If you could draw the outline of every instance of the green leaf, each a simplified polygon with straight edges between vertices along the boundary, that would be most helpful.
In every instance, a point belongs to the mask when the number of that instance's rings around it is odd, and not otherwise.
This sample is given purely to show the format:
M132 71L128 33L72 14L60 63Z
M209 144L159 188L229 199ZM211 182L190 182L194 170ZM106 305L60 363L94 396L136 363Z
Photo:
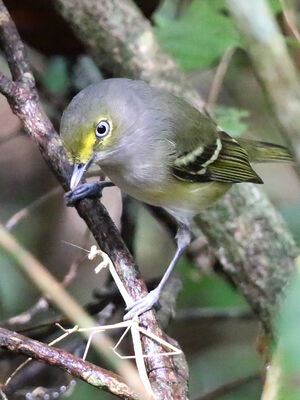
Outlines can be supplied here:
M238 136L242 134L247 128L247 123L243 120L249 116L249 111L247 110L234 108L232 107L228 107L221 105L216 105L213 110L213 116L216 121L224 130L224 131L233 136Z
M268 0L268 3L271 10L275 15L281 12L282 10L282 6L279 0Z
M162 45L180 64L184 69L193 69L199 67L206 67L217 61L228 48L241 45L238 33L231 18L228 14L224 0L194 0L185 13L180 19L170 20L164 12L156 16L156 26L155 31Z
M50 59L46 69L41 75L41 76L44 81L44 83L52 93L58 94L59 93L64 93L69 87L70 83L69 74L67 68L67 64L65 58L58 56Z
M183 285L183 289L178 300L178 304L181 308L202 306L203 307L247 307L245 299L230 285L217 275L206 275L202 273L197 269L194 268L192 263L186 258L184 257L179 260L177 267L177 272L180 276Z

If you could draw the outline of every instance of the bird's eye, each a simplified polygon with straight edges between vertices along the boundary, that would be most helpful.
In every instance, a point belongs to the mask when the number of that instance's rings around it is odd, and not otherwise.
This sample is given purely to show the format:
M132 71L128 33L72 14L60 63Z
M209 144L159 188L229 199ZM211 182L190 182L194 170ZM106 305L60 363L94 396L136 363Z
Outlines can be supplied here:
M95 134L98 139L102 138L106 136L107 136L110 131L110 125L108 121L106 120L101 120L97 125L95 130Z

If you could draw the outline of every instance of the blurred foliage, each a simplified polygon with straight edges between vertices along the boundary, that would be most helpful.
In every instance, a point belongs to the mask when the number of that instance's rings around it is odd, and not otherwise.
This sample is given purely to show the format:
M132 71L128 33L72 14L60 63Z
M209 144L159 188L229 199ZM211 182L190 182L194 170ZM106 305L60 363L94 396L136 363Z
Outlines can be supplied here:
M187 69L191 69L199 67L207 67L217 60L224 52L227 48L239 46L240 42L238 33L231 19L226 12L225 0L210 0L209 2L200 0L194 0L181 18L173 20L168 19L165 13L157 13L155 19L157 26L155 30L158 37L165 49L170 52L183 68Z
M298 246L300 246L300 222L299 224L300 218L300 206L298 201L297 203L293 204L289 204L280 207L280 212L281 212L291 231L292 232Z
M0 320L4 320L9 317L18 313L22 312L31 305L34 300L35 300L34 296L29 295L29 293L32 293L31 283L23 278L22 274L20 272L15 266L14 262L13 262L5 255L0 253L1 274L0 287L0 291L1 295L0 300ZM14 283L13 290L12 289L12 283ZM18 293L18 296L15 294Z
M274 14L277 14L282 11L282 3L281 5L280 0L268 0L268 1L270 8Z
M246 306L246 300L238 293L234 287L229 284L220 277L213 274L205 274L200 270L195 268L194 264L189 261L185 258L182 258L178 263L176 271L179 274L183 284L183 290L178 300L178 306L181 307L225 307L233 307Z
M242 377L249 376L257 372L261 363L258 356L253 350L253 346L248 345L242 344L231 344L226 347L222 346L214 346L198 355L191 358L189 362L190 368L191 398L195 398L199 392L207 393L222 385ZM258 400L260 395L261 389L259 381L244 386L238 387L233 390L216 397L216 400Z
M193 70L202 93L208 92L215 73L215 69L225 51L231 47L242 47L237 31L227 10L225 0L194 0L179 18L177 14L178 1L165 0L154 16L155 31L164 48L171 53L188 74ZM255 349L256 321L228 321L191 321L172 323L172 336L182 344L189 361L191 381L191 399L227 382L260 371L262 361ZM253 83L254 79L246 57L243 51L237 51L232 59L233 67L229 83L224 81L225 93L220 93L219 104L212 109L213 116L221 127L233 136L244 134L245 130L259 132L262 140L268 136L271 141L274 136L274 122L268 124L270 117L269 109L259 90ZM39 257L57 275L63 276L63 266L69 265L72 260L69 252L59 251L58 240L67 240L71 230L75 237L73 243L80 243L81 237L77 228L77 217L61 215L57 199L52 200L40 212L35 212L14 231L25 245ZM211 271L202 270L183 256L176 271L183 281L183 289L179 297L177 306L182 309L192 307L246 307L247 303L231 284ZM280 336L282 360L284 375L282 400L300 400L300 390L295 383L299 382L300 358L299 350L300 324L299 306L300 300L300 277L297 275L282 306L282 314L277 323ZM20 183L13 174L2 184L0 195L1 214L3 220L51 186L50 177L30 155L25 159L21 157L17 143L10 147L0 146L0 156L9 152L12 164L5 164L5 176L22 170L25 164L31 164L32 174L26 173L26 181L21 188ZM60 95L66 104L69 100L68 95L101 78L100 74L92 60L84 55L77 59L66 57L48 57L40 78L54 99ZM136 256L144 277L160 276L173 252L173 244L162 228L144 211L137 208ZM6 318L22 311L32 304L37 294L18 271L10 260L0 254L2 277L0 281L0 304L1 318ZM242 386L216 398L216 400L256 400L260 398L261 387L258 380ZM85 268L69 289L76 293L84 293L80 300L91 294L100 283ZM287 199L281 209L285 218L300 244L300 204L291 204ZM69 399L107 399L113 397L83 383L78 383ZM272 11L277 14L282 10L279 0L269 0ZM277 177L280 192L280 182L291 178L283 173ZM201 74L204 69L209 72L209 79L203 79ZM297 183L291 180L293 189L297 190ZM294 43L296 39L286 38ZM73 217L74 226L70 221ZM41 95L44 101L42 88Z
M228 12L226 4L226 0L193 0L190 4L185 12L179 18L175 18L177 5L173 0L166 0L156 13L154 19L156 24L155 31L162 45L175 59L183 68L188 70L198 68L208 67L218 60L228 48L235 47L243 47L239 34ZM271 9L274 14L280 13L282 7L279 0L268 0Z
M41 76L47 88L54 94L59 93L66 93L69 88L71 83L69 77L66 58L61 56L57 56L50 58L46 68L42 73Z
M238 109L237 108L220 105L216 105L213 109L213 116L217 123L229 134L233 136L238 136L247 130L247 124L244 119L249 117L250 114L248 110Z
M280 315L277 321L277 325L279 337L279 343L278 354L279 364L282 371L281 373L280 392L278 400L300 400L300 348L299 344L300 332L300 260L298 256L297 263L297 268L294 277L291 281L286 293L286 297L283 301Z

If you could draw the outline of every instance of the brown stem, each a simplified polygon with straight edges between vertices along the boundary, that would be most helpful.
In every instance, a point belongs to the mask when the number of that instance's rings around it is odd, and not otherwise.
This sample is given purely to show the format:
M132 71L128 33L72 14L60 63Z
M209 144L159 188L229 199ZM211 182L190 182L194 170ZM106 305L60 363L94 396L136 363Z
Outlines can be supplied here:
M26 60L25 49L13 22L9 14L5 8L1 6L0 9L1 40L4 51L7 57L8 64L14 81L18 81L26 83L30 86L35 87L34 78L30 68Z
M198 219L198 225L205 235L210 246L219 260L223 271L236 285L243 294L268 331L272 330L272 315L277 311L282 290L294 268L294 258L298 252L292 237L276 210L260 189L250 184L240 184L231 189L225 197L215 206L205 210ZM59 11L71 25L75 33L86 46L98 64L114 76L125 76L137 79L143 79L155 86L162 87L186 99L203 111L204 102L191 86L189 81L167 54L162 51L148 22L139 11L131 0L77 0L55 0ZM281 96L285 111L281 115L288 120L287 108L295 110L285 102L285 96ZM250 4L254 2L235 0L236 3ZM299 112L295 114L298 120Z
M290 150L294 153L294 157L297 164L297 170L299 178L300 176L300 123L299 119L300 107L300 79L284 39L274 16L269 8L269 3L265 0L252 0L251 3L245 0L227 0L229 9L233 16L243 38L250 58L252 62L260 84L265 91L266 96L270 103L275 117L283 136L290 145ZM263 25L265 29L261 29Z
M20 39L15 27L2 1L0 1L0 41L4 49L14 77L20 82L15 82L8 99L13 111L22 121L26 132L30 135L37 144L45 160L65 190L69 190L69 183L72 168L67 159L59 138L50 122L41 107L28 64L25 58L23 45L20 44ZM76 207L80 216L84 219L102 250L106 252L115 265L116 270L128 293L134 300L146 294L147 290L145 284L139 277L138 269L121 238L119 233L102 204L98 200L86 199L79 202ZM177 372L172 357L152 357L147 359L147 368L153 388L158 399L184 399L186 391L186 380ZM162 333L157 323L153 312L149 311L140 316L140 323L155 335L162 337ZM143 350L145 354L155 354L163 351L159 345L145 337L143 341ZM0 85L0 90L5 94L4 87Z
M138 398L136 394L127 386L120 376L111 372L81 359L64 350L52 347L9 330L0 327L0 347L18 353L23 354L27 356L46 363L51 366L57 367L64 371L69 373L78 378L94 386L119 396L120 398L130 400L137 400Z
M58 185L52 189L35 200L27 206L21 209L9 218L5 224L5 229L10 230L23 219L28 216L31 212L37 208L45 202L51 197L61 193L61 189Z

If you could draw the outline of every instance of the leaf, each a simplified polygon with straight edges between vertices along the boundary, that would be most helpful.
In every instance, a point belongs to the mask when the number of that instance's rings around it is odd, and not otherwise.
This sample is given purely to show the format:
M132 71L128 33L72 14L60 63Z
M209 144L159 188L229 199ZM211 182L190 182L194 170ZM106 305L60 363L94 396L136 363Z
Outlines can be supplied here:
M156 33L162 45L180 64L184 69L193 69L199 67L207 67L220 58L226 49L235 46L241 46L239 35L230 16L228 14L224 0L194 0L185 13L180 19L171 20L164 14L157 15L155 20L157 25L155 28Z
M67 68L66 60L62 57L56 56L58 57L52 57L49 62L45 71L41 74L42 80L43 78L45 84L51 92L56 94L65 92L68 90L70 82L69 75Z
M271 10L275 15L281 12L282 10L282 6L279 0L268 0L268 3Z
M246 308L247 306L245 299L230 285L217 275L206 275L194 268L192 263L187 258L183 257L179 262L177 266L177 272L179 275L183 284L183 290L179 297L178 302L179 307L183 308L190 307L227 307Z
M218 105L214 107L213 112L214 119L215 119L219 126L221 126L224 131L233 136L238 136L242 134L247 128L247 123L243 121L245 118L249 117L249 111L247 110L234 108L232 107L227 107L222 105Z

